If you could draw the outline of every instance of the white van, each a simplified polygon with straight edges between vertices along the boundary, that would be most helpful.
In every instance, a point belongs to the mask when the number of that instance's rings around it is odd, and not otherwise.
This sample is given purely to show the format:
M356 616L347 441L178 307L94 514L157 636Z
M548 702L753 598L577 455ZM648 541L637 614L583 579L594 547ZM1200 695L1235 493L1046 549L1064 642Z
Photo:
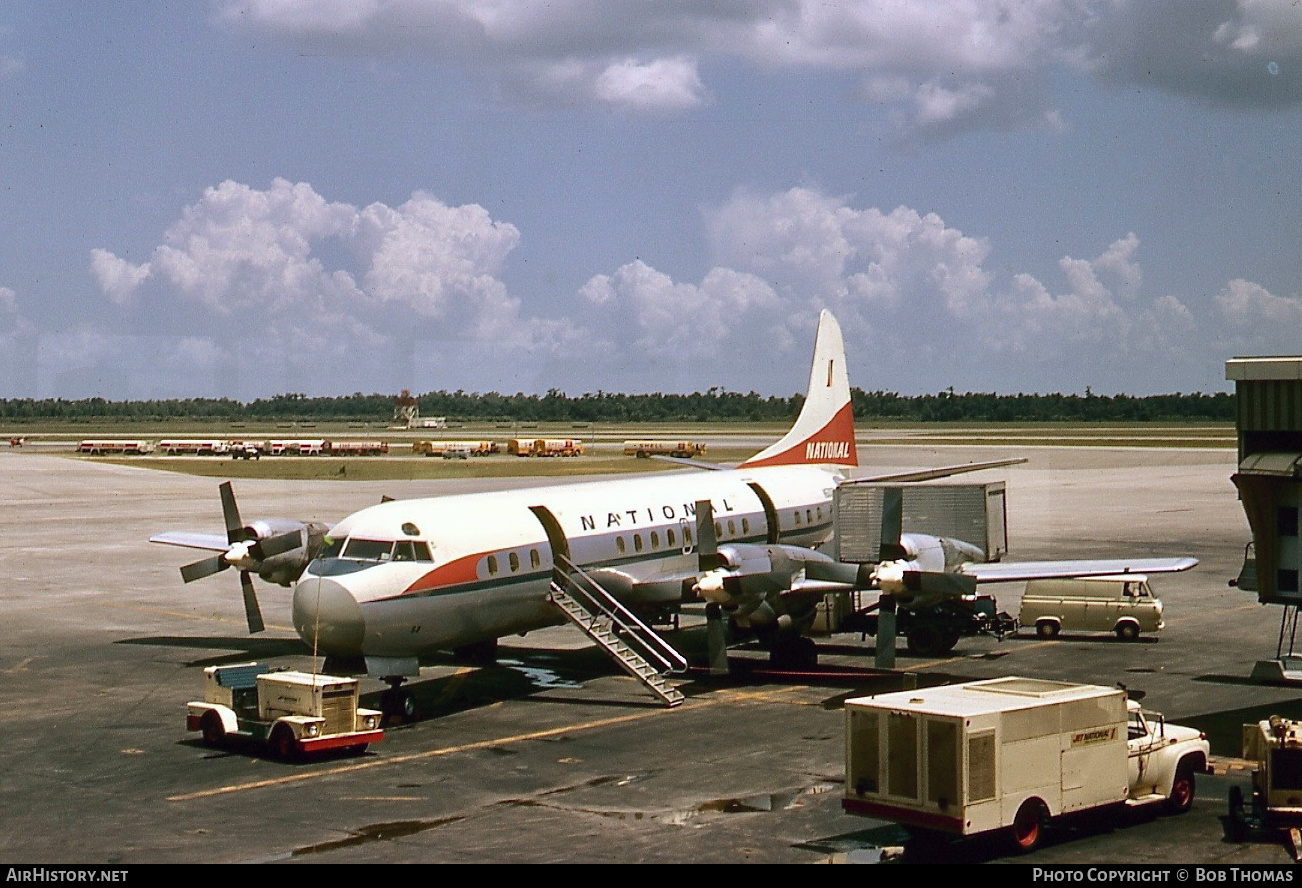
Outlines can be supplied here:
M1158 632L1164 627L1162 602L1153 595L1145 574L1125 574L1088 578L1030 580L1027 584L1018 618L1020 626L1033 627L1041 638L1053 638L1063 631L1113 632L1122 640L1135 640L1143 632Z

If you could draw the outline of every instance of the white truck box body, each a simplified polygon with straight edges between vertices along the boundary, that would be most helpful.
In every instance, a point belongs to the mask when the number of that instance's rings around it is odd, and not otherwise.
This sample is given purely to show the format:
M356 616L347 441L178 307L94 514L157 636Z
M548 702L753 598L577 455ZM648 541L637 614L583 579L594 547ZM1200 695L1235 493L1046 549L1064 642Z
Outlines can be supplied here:
M1008 827L1026 799L1040 798L1051 817L1127 800L1127 706L1123 690L1011 677L847 700L847 764L845 810L921 827L967 835Z

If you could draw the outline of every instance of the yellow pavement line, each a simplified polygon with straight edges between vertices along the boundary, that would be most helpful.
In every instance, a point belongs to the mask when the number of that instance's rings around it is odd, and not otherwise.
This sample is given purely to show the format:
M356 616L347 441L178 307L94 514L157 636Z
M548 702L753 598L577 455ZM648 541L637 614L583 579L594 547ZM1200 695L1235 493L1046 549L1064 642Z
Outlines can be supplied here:
M378 767L393 765L507 744L552 737L561 734L595 729L670 714L669 709L657 709L505 737L500 737L406 755L379 759L308 773L302 773L246 783L230 785L202 791L167 797L167 801L187 801L251 790L285 785L315 778L331 776Z

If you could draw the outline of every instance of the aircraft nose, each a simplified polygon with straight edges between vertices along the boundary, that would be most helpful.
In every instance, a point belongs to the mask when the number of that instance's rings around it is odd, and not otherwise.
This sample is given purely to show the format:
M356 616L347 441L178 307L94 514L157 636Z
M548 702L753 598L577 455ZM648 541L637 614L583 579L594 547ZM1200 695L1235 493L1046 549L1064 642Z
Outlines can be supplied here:
M341 656L358 655L361 651L365 627L359 604L346 587L335 580L311 577L297 584L293 596L292 611L294 626L299 637L322 654Z

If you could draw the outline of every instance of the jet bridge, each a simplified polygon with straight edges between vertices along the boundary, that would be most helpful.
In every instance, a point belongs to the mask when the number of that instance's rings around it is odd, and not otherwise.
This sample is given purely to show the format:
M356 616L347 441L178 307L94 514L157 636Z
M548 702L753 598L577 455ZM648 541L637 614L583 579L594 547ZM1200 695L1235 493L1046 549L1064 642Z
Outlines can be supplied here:
M1239 357L1226 362L1226 378L1236 383L1238 470L1232 477L1252 533L1252 542L1246 547L1244 565L1237 579L1229 583L1256 595L1261 604L1275 604L1283 606L1275 659L1259 661L1253 671L1254 679L1302 682L1302 656L1294 653L1302 598L1302 538L1299 534L1299 509L1302 505L1302 357Z

